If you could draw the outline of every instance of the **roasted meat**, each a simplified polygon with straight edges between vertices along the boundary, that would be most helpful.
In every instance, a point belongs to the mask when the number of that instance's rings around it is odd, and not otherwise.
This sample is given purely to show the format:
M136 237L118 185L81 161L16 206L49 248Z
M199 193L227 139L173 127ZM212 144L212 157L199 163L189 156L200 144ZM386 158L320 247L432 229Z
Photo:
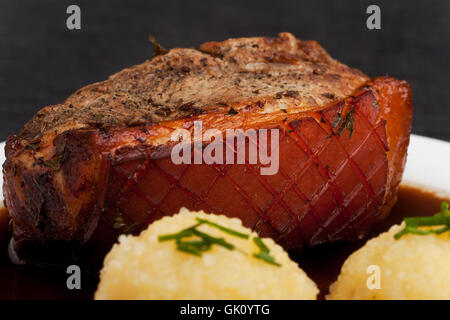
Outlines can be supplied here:
M26 258L38 248L49 248L56 245L80 246L92 238L101 239L99 232L112 235L113 241L120 232L137 232L156 219L176 213L182 207L240 218L245 225L291 249L333 241L362 238L374 223L387 215L394 202L405 163L412 113L410 88L406 82L387 77L373 79L332 59L316 41L300 41L288 33L282 33L276 38L245 38L205 43L198 49L175 48L160 54L142 64L123 70L104 81L81 88L61 104L43 108L27 123L19 134L8 137L4 168L4 195L13 225L15 248L20 257ZM279 171L272 175L260 175L263 162L251 163L247 157L244 164L175 164L170 156L171 150L179 142L171 135L178 129L194 131L194 121L202 121L203 130L216 129L223 133L228 129L278 129L280 133L277 143L279 154Z

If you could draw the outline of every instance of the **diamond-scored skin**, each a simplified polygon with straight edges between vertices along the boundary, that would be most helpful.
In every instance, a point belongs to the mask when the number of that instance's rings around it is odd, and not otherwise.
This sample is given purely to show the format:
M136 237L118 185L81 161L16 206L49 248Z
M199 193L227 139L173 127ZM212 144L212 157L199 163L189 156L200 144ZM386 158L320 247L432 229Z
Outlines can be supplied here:
M149 157L111 165L110 183L115 185L107 191L104 218L111 221L120 216L125 222L124 227L133 226L137 232L164 215L174 214L183 206L193 210L203 210L240 218L245 225L254 229L264 236L270 236L288 248L299 248L306 244L310 246L329 241L348 240L362 237L380 214L379 210L385 196L388 167L388 146L385 131L385 120L378 117L380 109L371 91L365 90L356 97L343 103L338 103L323 110L302 115L296 119L282 121L277 127L281 132L279 147L280 167L278 173L272 176L260 176L259 165L249 164L247 157L245 165L223 165L193 164L172 165L170 157L155 159ZM332 124L338 112L344 117L353 107L354 111L354 130L351 136L348 130L338 133L339 127Z
M8 138L4 168L4 194L13 224L15 247L21 257L42 260L59 256L55 251L66 253L84 243L99 241L110 245L120 232L137 232L158 218L178 212L180 207L239 217L245 225L254 229L264 236L271 236L287 248L300 248L330 241L349 240L363 236L377 220L385 216L393 205L405 163L412 112L410 88L406 82L387 77L372 79L333 60L316 42L303 42L288 34L281 34L279 38L246 38L202 45L201 51L190 49L173 49L167 54L116 74L108 80L80 89L63 104L44 108L27 124L19 135ZM202 121L204 131L212 128L223 132L227 129L280 129L279 157L281 166L274 176L259 175L259 165L174 165L170 158L170 151L175 142L169 138L176 129L183 128L192 132L194 120ZM344 117L352 111L353 131L333 126L338 112ZM238 113L229 114L231 107ZM167 99L167 107L161 106Z

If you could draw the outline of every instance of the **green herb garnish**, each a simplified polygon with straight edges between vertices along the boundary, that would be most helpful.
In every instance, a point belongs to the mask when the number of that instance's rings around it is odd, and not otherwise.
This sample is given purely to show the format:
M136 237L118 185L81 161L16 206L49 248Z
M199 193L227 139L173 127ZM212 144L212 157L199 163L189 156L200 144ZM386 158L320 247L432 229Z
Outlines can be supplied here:
M437 234L441 234L445 232L450 230L450 217L449 204L446 202L441 202L441 211L430 217L413 217L405 218L404 221L406 225L401 231L394 235L394 239L398 239L406 234L415 234L420 235ZM441 225L441 228L434 229L430 229L424 230L418 228L422 227L437 227Z
M199 218L196 218L197 223L198 222L205 223L220 230L229 234L235 236L246 239L250 238L249 237L249 235L227 228L213 222Z
M344 130L347 129L349 132L349 136L351 137L353 132L354 120L354 114L355 110L353 107L345 116L342 120L341 126L339 128L337 132L340 136Z
M332 123L332 127L335 128L338 126L341 120L341 114L339 111L335 116Z
M234 245L228 243L225 239L221 238L216 238L198 230L197 231L197 227L204 224L209 224L215 227L220 227L228 230L234 232L239 233L235 231L221 226L217 224L207 221L208 220L199 219L198 223L190 227L179 232L174 234L162 235L157 238L161 242L171 240L176 240L177 248L180 252L181 251L199 256L201 256L203 252L207 251L211 249L212 245L218 245L230 250L234 250ZM187 241L182 239L196 237L196 240L191 240Z
M259 253L254 253L253 256L258 259L260 259L266 262L276 266L281 266L281 264L277 263L274 258L274 257L270 255L270 252L268 248L259 237L254 237L253 240L255 244L259 247L260 251Z
M269 249L268 248L259 237L254 237L253 240L254 242L259 248L262 252L269 252Z
M161 242L175 240L177 248L177 250L197 256L201 256L205 252L210 250L213 245L218 245L230 250L237 249L234 245L228 242L223 238L214 237L197 229L200 226L205 224L215 228L223 232L239 238L249 239L249 235L220 225L216 223L200 218L196 218L197 224L196 224L177 233L162 235L158 236L158 241ZM260 250L260 252L252 254L254 257L276 266L282 266L276 262L273 256L271 256L268 248L259 237L254 237L253 240Z
M346 128L349 132L349 136L351 137L353 133L354 127L354 116L355 110L353 106L350 111L343 117L342 118L342 114L339 112L337 113L334 118L332 123L332 127L335 128L339 126L337 133L340 136Z
M185 229L177 233L173 234L162 235L158 237L158 240L161 242L171 240L181 239L181 238L193 236L193 229L194 229L203 223L199 223L191 227Z
M349 136L351 137L353 132L354 126L354 114L355 110L352 106L352 109L343 117L342 122L338 130L337 131L338 135L341 135L344 130L347 129L349 132Z

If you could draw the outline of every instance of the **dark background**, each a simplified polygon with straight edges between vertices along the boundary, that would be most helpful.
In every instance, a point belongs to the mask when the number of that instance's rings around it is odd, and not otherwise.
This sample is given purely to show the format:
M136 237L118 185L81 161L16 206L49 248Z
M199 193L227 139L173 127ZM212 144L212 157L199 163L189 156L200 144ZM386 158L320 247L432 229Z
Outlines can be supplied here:
M111 0L107 1L57 0L50 1L14 0L0 0L0 140L4 140L8 134L17 133L21 127L40 107L61 102L73 91L92 82L99 81L127 66L139 63L151 57L153 48L147 39L151 33L167 48L178 46L195 47L206 41L260 35L273 36L282 31L293 32L299 39L313 39L319 41L333 57L372 76L388 74L409 81L413 90L414 114L413 132L450 141L450 91L448 87L450 70L450 1L367 1L363 0L345 1L286 1L282 0L238 1L196 1L192 0L138 1ZM66 28L66 7L71 4L80 5L82 13L82 30L72 32ZM374 3L381 7L382 30L366 29L366 7Z

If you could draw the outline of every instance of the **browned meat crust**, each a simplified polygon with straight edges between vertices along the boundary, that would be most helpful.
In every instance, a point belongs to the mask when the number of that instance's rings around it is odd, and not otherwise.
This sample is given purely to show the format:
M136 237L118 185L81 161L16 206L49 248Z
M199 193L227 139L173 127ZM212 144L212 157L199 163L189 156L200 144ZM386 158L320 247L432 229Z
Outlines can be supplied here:
M253 38L231 39L221 43L211 42L203 44L199 50L193 49L177 48L144 63L124 70L112 76L108 80L87 86L77 91L62 104L43 108L24 127L19 136L28 139L34 139L43 134L54 131L60 133L69 129L108 127L127 127L173 120L193 115L216 111L232 106L237 110L253 102L274 100L277 105L282 104L284 108L292 108L306 110L326 105L332 101L345 98L369 79L358 70L352 69L332 59L316 41L300 41L288 33L281 33L279 38Z

